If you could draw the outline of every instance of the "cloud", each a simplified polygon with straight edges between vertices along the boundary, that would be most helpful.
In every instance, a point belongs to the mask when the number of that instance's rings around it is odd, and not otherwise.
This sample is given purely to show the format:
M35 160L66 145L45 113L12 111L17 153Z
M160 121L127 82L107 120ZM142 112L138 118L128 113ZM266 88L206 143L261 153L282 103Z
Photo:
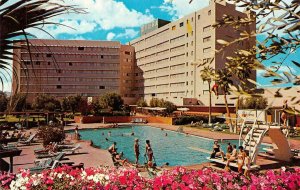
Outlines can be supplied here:
M123 38L128 39L136 37L139 33L139 32L133 29L125 29L124 33L118 33L120 34L116 35L116 38Z
M164 0L163 4L161 6L157 7L162 11L166 12L173 17L173 20L180 18L188 14L198 10L209 5L209 0L193 0L191 4L189 4L189 0Z
M43 29L50 33L52 36L56 37L60 34L68 34L75 35L84 34L90 32L94 32L98 30L111 30L117 28L126 28L139 27L144 24L151 22L154 18L150 11L146 11L146 13L139 12L133 9L129 9L123 2L119 2L115 0L65 0L63 4L70 5L75 5L78 7L83 8L88 12L85 14L66 14L62 15L49 19L51 21L72 27L72 28L57 25L45 26ZM32 32L39 38L51 38L50 36L42 32L33 29L28 31ZM57 0L52 0L52 2L57 2ZM63 1L58 1L61 3Z
M106 39L109 41L110 41L117 35L115 33L111 32L110 31L107 35Z

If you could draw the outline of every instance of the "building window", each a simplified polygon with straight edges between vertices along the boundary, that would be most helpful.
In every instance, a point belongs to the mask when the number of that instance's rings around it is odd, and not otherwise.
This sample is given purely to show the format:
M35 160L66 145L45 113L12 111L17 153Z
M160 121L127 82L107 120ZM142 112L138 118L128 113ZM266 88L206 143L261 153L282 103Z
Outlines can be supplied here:
M208 15L211 15L211 10L209 10L208 13Z
M48 65L51 65L51 62L48 62Z
M207 31L211 30L211 25L207 25L209 26L203 27L203 32L207 32Z
M46 54L46 57L52 57L52 54Z
M24 64L26 65L30 65L30 61L25 61Z
M99 89L105 89L105 86L99 86Z
M82 51L83 50L86 48L82 47L78 47L78 50Z
M60 77L59 76L58 81L60 81Z
M186 37L189 37L189 34L187 32Z
M191 41L191 46L193 46L193 41Z
M207 53L211 51L211 47L208 47L203 49L203 53Z
M70 62L69 61L69 66L73 66L74 65Z
M193 16L191 19L191 22L193 22Z
M127 55L131 55L131 52L127 51L125 51L126 56Z
M193 76L193 71L191 71L191 76Z
M61 85L57 85L56 87L57 89L61 89L63 87Z
M105 58L103 57L105 56L101 55L101 59Z
M191 85L193 85L193 81L191 81Z
M186 43L186 47L188 47L188 43Z
M58 72L56 73L62 73L61 69L60 69L56 71Z
M198 20L200 20L201 16L202 15L198 15Z
M36 65L40 65L40 61L38 61L37 60Z
M182 22L178 25L181 27L185 24Z
M186 62L186 66L188 66L188 62Z
M186 72L186 76L188 76L188 72Z
M211 36L209 36L204 38L203 39L203 43L211 41Z
M174 26L176 25L172 26L172 30L176 30L176 26Z
M186 54L186 57L188 57L188 51Z
M188 82L188 81L186 81L186 85L190 84Z
M39 57L39 54L36 54L35 57Z
M193 56L193 51L191 51L191 56Z

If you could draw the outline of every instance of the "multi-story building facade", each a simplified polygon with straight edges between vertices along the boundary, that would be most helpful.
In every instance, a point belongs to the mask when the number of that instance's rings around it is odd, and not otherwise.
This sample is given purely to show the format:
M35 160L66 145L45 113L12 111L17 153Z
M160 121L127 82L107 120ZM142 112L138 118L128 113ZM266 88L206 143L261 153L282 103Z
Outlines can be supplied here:
M14 50L15 55L13 64L16 72L14 76L12 88L13 93L27 93L29 102L32 102L34 98L37 94L48 94L60 98L77 94L88 97L98 97L107 92L115 92L120 94L126 103L130 104L136 101L134 97L136 93L133 88L135 63L134 47L126 45L122 45L118 42L102 41L68 40L39 40L33 39L29 41L29 52L25 42L16 44L20 46L24 46L24 48Z
M211 1L209 6L188 15L174 22L161 22L161 20L157 20L142 27L140 37L128 43L135 47L137 66L140 71L139 81L137 89L139 95L149 102L153 98L162 98L178 105L193 104L208 105L209 88L207 83L203 82L200 77L200 72L203 67L196 67L201 63L206 63L215 69L220 69L224 68L227 56L232 56L237 49L247 49L255 45L255 39L251 39L231 46L226 48L219 54L215 50L221 48L217 43L218 39L230 40L241 37L239 32L230 27L215 28L211 26L218 20L222 18L224 14L231 15L237 18L251 17L251 13L245 13L237 11L234 5L228 4L224 1ZM221 98L213 97L212 102L214 106L218 106L224 105L224 100ZM255 31L255 21L250 27L242 28L248 32ZM256 81L256 73L253 71L250 78Z

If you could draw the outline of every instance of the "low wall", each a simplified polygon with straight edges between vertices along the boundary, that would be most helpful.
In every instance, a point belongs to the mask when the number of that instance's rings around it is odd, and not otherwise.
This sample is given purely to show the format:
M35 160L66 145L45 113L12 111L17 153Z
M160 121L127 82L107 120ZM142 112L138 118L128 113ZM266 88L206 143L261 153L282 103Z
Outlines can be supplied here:
M146 120L147 120L148 123L159 123L172 125L173 123L173 118L169 117L159 117L137 116L110 116L106 117L100 116L76 116L75 115L74 120L76 123L102 123L104 117L104 122L107 123L129 123L135 118L142 118Z

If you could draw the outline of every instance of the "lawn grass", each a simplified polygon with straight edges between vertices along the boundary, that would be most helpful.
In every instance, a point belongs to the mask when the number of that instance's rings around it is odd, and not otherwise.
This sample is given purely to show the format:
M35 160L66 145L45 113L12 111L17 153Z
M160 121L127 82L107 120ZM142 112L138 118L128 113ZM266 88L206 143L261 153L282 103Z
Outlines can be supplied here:
M6 117L1 117L0 122L20 122L25 121L26 117L21 117L19 118L15 116L11 115L7 115ZM36 121L45 121L45 117L36 115L31 115L31 116L27 118L29 122ZM65 122L66 121L74 121L74 119L70 118L63 118ZM60 117L57 117L58 120L60 120Z

